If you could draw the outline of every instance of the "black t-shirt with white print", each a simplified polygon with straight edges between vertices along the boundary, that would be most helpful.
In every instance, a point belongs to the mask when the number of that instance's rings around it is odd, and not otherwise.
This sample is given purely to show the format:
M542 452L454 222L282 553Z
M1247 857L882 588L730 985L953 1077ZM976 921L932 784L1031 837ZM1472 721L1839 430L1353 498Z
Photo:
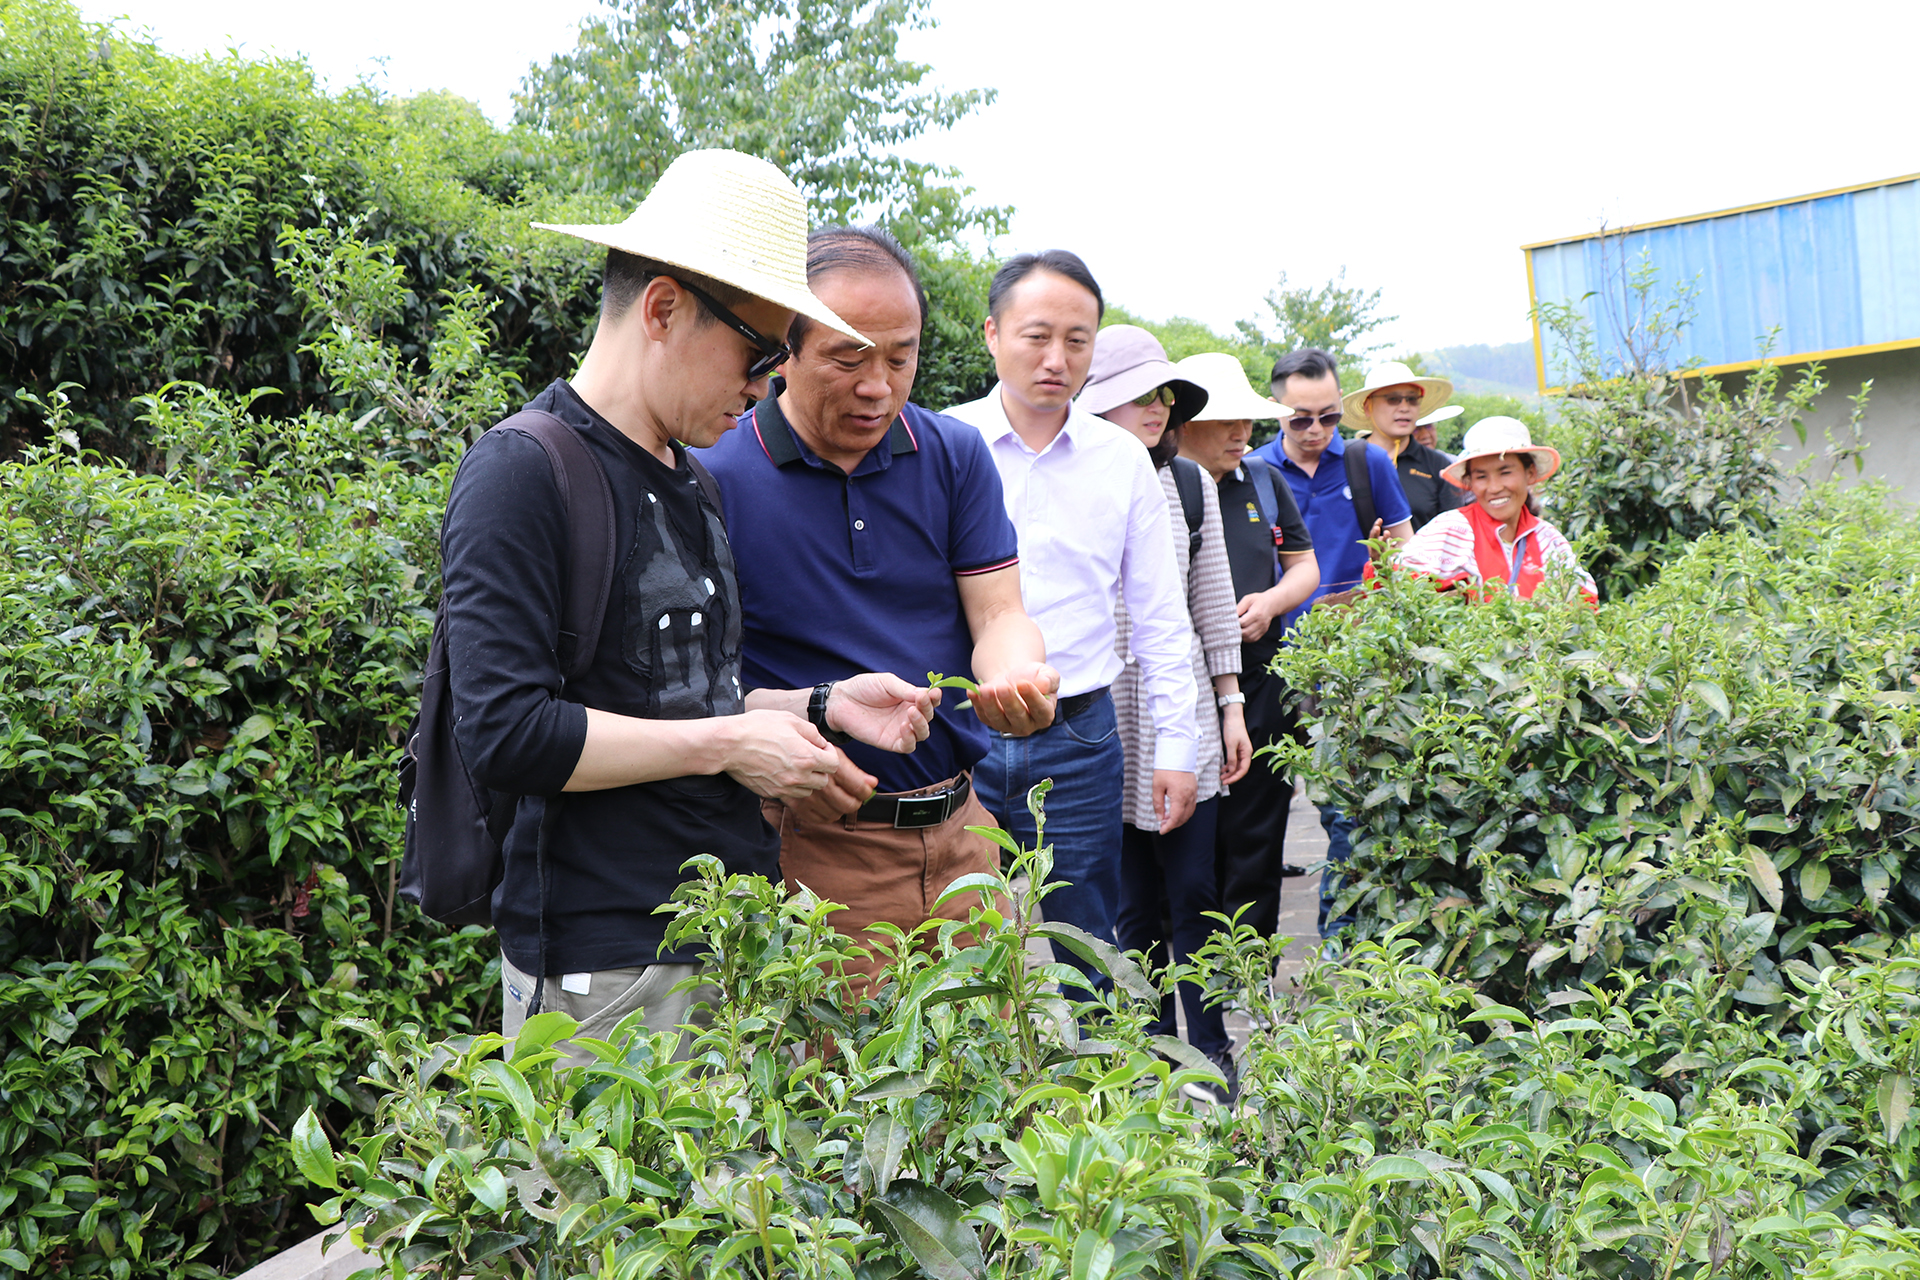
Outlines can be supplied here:
M734 563L719 514L705 500L678 450L670 468L603 420L562 380L530 402L579 430L607 473L616 515L615 577L593 663L563 691L556 652L568 557L566 513L545 450L522 432L489 432L468 452L451 492L441 541L455 733L469 770L483 786L523 796L506 847L505 879L494 897L494 918L504 953L523 972L538 973L544 931L546 973L586 972L694 959L693 954L659 953L667 917L653 914L681 882L680 865L696 853L714 853L734 872L778 875L778 837L761 817L758 798L728 775L695 776L557 797L579 761L588 707L646 719L690 719L741 712L739 595ZM540 826L551 804L555 815L546 837L544 909L536 857Z

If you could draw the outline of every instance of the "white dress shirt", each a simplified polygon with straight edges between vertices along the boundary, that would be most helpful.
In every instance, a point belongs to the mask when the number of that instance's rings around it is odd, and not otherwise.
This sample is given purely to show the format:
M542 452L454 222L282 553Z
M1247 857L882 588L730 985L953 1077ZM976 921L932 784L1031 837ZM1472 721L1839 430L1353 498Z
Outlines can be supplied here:
M1165 495L1146 450L1131 433L1072 405L1065 428L1038 454L1023 442L1006 416L998 383L984 398L946 410L947 415L980 429L1002 479L1005 505L1018 537L1023 604L1044 635L1048 662L1061 674L1061 698L1112 685L1123 665L1115 650L1115 601L1123 598L1132 619L1131 653L1140 667L1155 727L1155 768L1191 772L1196 769L1197 735L1191 654L1194 633L1182 592Z

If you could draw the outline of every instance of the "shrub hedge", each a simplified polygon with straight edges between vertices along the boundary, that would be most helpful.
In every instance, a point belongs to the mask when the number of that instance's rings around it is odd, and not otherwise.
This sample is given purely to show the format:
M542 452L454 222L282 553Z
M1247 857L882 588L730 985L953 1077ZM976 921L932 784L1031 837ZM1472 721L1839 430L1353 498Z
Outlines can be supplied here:
M242 402L190 387L145 400L142 424L167 469L156 476L75 451L73 434L0 470L0 1038L0 1263L35 1276L224 1275L309 1227L285 1139L296 1116L316 1104L335 1130L351 1130L372 1104L357 1084L360 1050L330 1030L338 1015L408 1016L447 1030L484 1021L492 994L486 937L425 926L393 894L398 828L391 765L431 618L436 528L446 473L381 462L344 417L254 418Z
M851 945L830 930L827 904L705 866L673 928L707 943L710 971L726 996L686 1061L672 1061L676 1038L622 1030L589 1046L595 1065L558 1074L551 1044L574 1028L561 1014L539 1015L510 1047L494 1034L434 1041L413 1027L354 1023L375 1056L368 1084L380 1095L378 1133L337 1147L311 1122L295 1130L295 1156L315 1183L341 1192L320 1211L383 1257L376 1274L646 1277L1293 1277L1299 1280L1415 1278L1903 1276L1920 1266L1920 1232L1887 1219L1833 1136L1802 1150L1795 1105L1820 1072L1854 1062L1847 1036L1813 1031L1800 1071L1754 1052L1782 1045L1739 1019L1699 1022L1718 1005L1721 981L1669 982L1634 1009L1603 992L1579 992L1536 1020L1414 960L1411 940L1360 944L1342 963L1315 966L1298 995L1275 999L1266 988L1275 952L1246 930L1201 952L1196 976L1244 997L1264 1024L1240 1055L1246 1110L1194 1106L1181 1090L1207 1070L1186 1045L1142 1034L1160 999L1149 976L1070 931L1062 933L1117 978L1108 1004L1067 1009L1045 984L1072 971L1025 963L1028 943L1054 927L1031 923L1022 883L1043 881L1045 858L1015 862L1015 879L959 886L982 905L901 952L891 984L856 1002L833 969ZM1792 999L1799 1025L1824 1026L1844 985L1851 1019L1903 1020L1920 954L1905 946L1887 960L1823 974ZM1711 1069L1663 1070L1682 1035ZM1082 1040L1074 1013L1099 1034Z

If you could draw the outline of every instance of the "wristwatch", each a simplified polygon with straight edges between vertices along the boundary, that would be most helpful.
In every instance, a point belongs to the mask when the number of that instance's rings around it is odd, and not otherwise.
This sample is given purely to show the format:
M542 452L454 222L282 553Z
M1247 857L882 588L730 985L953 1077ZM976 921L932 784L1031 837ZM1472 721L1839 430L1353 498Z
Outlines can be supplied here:
M1223 708L1232 705L1238 705L1246 703L1246 695L1241 691L1217 696L1216 701L1218 707Z
M825 682L813 687L808 703L807 718L829 744L840 745L850 740L850 735L830 728L827 721L827 704L835 682Z

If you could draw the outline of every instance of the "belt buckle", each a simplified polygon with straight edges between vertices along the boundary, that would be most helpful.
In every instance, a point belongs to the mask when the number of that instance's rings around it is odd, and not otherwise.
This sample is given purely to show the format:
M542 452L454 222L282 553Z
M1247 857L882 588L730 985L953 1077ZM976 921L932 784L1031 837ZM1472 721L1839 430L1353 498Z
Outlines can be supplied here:
M952 795L950 790L930 796L903 798L896 801L896 810L893 825L896 829L913 829L929 827L941 824L949 815L949 805Z

